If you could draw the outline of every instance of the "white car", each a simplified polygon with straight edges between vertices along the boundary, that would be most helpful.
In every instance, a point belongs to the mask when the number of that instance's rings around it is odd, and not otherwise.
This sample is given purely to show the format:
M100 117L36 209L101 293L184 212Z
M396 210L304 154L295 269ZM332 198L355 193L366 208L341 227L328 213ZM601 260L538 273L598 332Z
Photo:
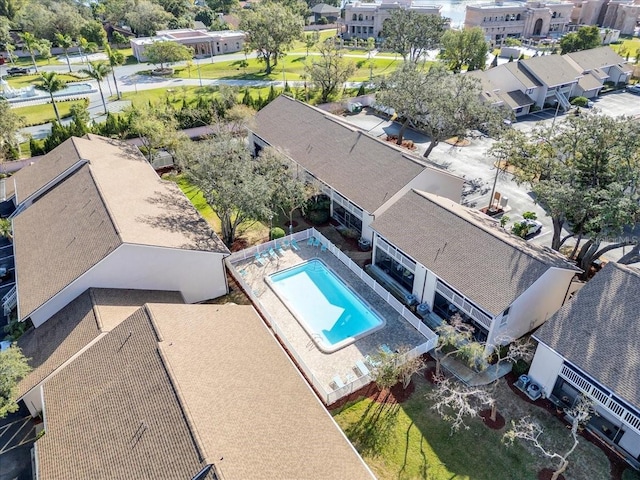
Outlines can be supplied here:
M539 233L540 233L541 229L542 229L542 225L539 221L530 219L525 219L521 222L526 225L526 230L525 237L527 237L535 235Z

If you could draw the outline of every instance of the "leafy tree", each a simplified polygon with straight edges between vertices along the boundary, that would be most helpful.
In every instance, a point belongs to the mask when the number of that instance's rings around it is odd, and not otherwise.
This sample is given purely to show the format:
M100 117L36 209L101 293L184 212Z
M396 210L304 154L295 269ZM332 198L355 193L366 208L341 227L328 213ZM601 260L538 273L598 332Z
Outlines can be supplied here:
M139 36L153 36L159 30L166 29L173 18L171 14L165 11L162 6L149 0L138 0L126 14L126 20L133 31Z
M385 46L391 50L402 55L404 60L417 63L427 50L439 49L442 37L449 23L449 19L436 15L424 15L414 10L404 9L393 9L391 16L383 23L383 34Z
M113 50L108 44L105 44L105 54L107 55L115 87L118 101L122 98L119 89L115 72L115 68L124 64L125 62L125 58L123 53L117 50Z
M562 473L566 470L569 464L568 457L574 452L577 447L579 442L578 429L586 425L594 412L594 404L592 400L581 394L572 408L566 410L567 415L571 418L571 427L570 431L573 442L569 450L564 453L559 453L553 450L552 447L545 447L541 441L541 437L544 432L540 424L528 417L521 418L518 422L512 421L512 428L503 436L503 442L508 445L512 445L516 439L521 439L529 442L545 456L549 458L558 460L558 465L550 480L557 480Z
M54 93L58 92L64 88L66 83L58 77L58 75L54 72L41 72L40 77L41 83L39 87L49 93L58 123L62 122L61 120L54 97Z
M238 226L244 222L267 219L271 213L271 195L272 187L265 175L256 174L256 169L259 163L254 161L243 142L229 137L222 137L200 142L183 142L177 152L177 158L191 182L201 190L204 197L221 222L222 238L225 244L230 247L235 240Z
M466 363L469 367L473 367L480 371L484 370L488 367L488 363L485 345L473 340L473 327L463 322L461 316L456 313L450 318L448 323L444 323L435 331L439 334L438 343L435 350L436 368L434 376L438 379L441 375L441 364L444 359L454 355Z
M596 48L602 44L602 40L600 34L600 30L598 26L592 25L594 26L585 26L581 27L575 32L568 33L561 38L560 43L561 54L565 54L588 49Z
M114 44L115 42L116 47L123 45L127 43L127 39L124 35L117 31L113 31L112 34L112 39Z
M344 59L342 54L333 39L329 39L318 46L319 56L314 56L309 64L304 69L313 83L320 87L320 103L327 103L329 96L334 94L355 71L355 65L351 62Z
M273 66L277 64L278 57L292 45L293 41L301 38L303 29L302 19L292 11L279 3L267 2L261 2L252 9L243 11L239 28L248 34L248 42L251 48L257 50L258 58L265 62L265 73L270 74Z
M106 32L101 22L92 20L85 23L80 29L80 34L90 42L94 43L97 45L103 45L107 44L107 37Z
M38 73L37 62L36 64L35 56L36 52L40 49L41 40L37 39L34 35L28 32L25 32L19 35L24 45L24 49L30 54L36 73Z
M309 54L309 49L311 48L318 43L319 43L320 39L320 35L318 31L313 31L313 32L305 34L304 39L304 41L306 49L306 55L308 58Z
M188 60L193 57L193 52L189 47L170 41L158 41L152 43L145 48L144 53L148 60L155 65L159 65L162 70L165 64Z
M0 17L5 17L9 20L13 20L16 14L27 2L27 0L0 0Z
M372 364L371 377L381 391L388 390L402 380L403 388L407 388L410 383L412 375L424 369L425 364L423 360L420 356L409 355L410 348L403 345L393 352L387 352L379 350L370 363Z
M6 48L6 45L11 43L12 39L10 33L10 23L7 17L0 16L0 50Z
M470 29L456 30L451 29L446 31L442 37L443 52L440 54L450 70L456 73L460 72L465 64L468 71L484 69L486 65L486 56L489 50L489 46L485 39L483 30L479 27L475 27Z
M76 37L76 44L77 44L81 59L84 63L88 63L88 58L86 54L88 49L89 49L89 44L88 40L81 36Z
M579 116L572 116L550 128L541 126L527 134L512 130L489 150L489 154L507 159L515 167L514 177L517 182L530 185L537 202L543 205L552 220L554 229L551 247L557 251L569 238L576 237L576 245L571 257L575 256L579 267L587 272L593 260L609 251L626 246L635 246L639 241L633 237L619 237L626 226L636 224L640 215L638 184L640 186L640 127L629 118L620 117L616 118L583 111ZM562 238L563 227L570 227L571 232ZM625 262L631 258L624 256ZM582 239L587 240L580 246Z
M195 15L194 19L203 23L207 27L211 26L214 21L218 18L214 11L207 7L203 7L198 9Z
M86 69L81 69L80 72L85 74L97 81L104 109L105 116L108 112L104 95L102 88L102 82L107 76L111 71L111 67L107 63L103 62L90 62L89 64L90 68Z
M0 418L4 418L8 414L18 410L17 397L17 388L18 382L30 372L31 368L28 363L28 359L23 355L21 349L15 345L13 345L0 353Z
M17 115L10 107L9 102L2 98L0 98L0 163L11 158L13 149L17 145L16 136L19 130L22 126L22 118Z
M71 37L67 35L63 35L57 32L55 35L57 45L62 48L68 65L69 72L72 72L72 70L68 53L69 48L73 47L73 41Z
M207 5L213 12L217 13L221 13L228 14L233 13L239 10L240 5L238 0L207 0Z
M129 127L130 131L141 139L145 151L146 151L149 162L153 161L155 152L159 149L164 147L169 151L174 151L177 147L182 137L177 130L177 122L173 108L161 101L138 107L132 107L124 112L131 116Z

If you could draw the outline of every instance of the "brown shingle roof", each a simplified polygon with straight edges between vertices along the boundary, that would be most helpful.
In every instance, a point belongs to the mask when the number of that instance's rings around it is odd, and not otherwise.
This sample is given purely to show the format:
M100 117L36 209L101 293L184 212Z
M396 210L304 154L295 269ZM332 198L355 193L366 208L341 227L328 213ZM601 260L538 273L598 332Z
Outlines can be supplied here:
M371 473L251 306L227 305L171 305L149 304L124 321L45 384L44 393L47 434L38 443L41 479L104 478L135 478L190 479L198 470L196 447L200 450L205 464L214 462L225 480L323 478L372 478Z
M147 479L180 480L191 479L204 465L203 461L159 352L156 336L144 309L140 309L44 384L43 391L45 409L46 435L37 442L39 476L42 480L103 479Z
M337 117L282 95L256 114L254 132L272 146L280 148L292 159L308 171L368 212L373 213L404 187L424 169L423 165L410 159L402 152L362 132L338 122Z
M541 327L534 335L536 339L547 345L583 371L636 407L640 407L640 351L637 346L640 333L639 313L640 309L640 270L610 262L599 272L566 304Z
M76 148L75 143L78 139L74 137L67 140L37 161L24 167L9 178L6 182L6 198L10 198L13 193L17 193L17 203L21 202L25 200L47 184L82 160L80 155Z
M372 228L397 247L430 270L451 286L494 315L499 314L525 291L551 267L556 267L577 270L558 255L552 254L502 230L495 221L478 211L460 205L447 199L422 192L410 191L373 221Z
M18 384L18 396L20 397L42 381L73 356L92 342L103 332L110 331L147 302L162 302L183 303L180 292L116 289L89 289L79 296L37 329L30 329L19 339L18 344L34 370Z
M559 55L543 55L545 56L535 57L517 62L522 64L526 70L550 87L568 84L575 82L577 77L581 75L566 59Z
M25 318L69 284L117 248L121 241L95 184L88 166L85 165L13 219L14 247L20 318Z

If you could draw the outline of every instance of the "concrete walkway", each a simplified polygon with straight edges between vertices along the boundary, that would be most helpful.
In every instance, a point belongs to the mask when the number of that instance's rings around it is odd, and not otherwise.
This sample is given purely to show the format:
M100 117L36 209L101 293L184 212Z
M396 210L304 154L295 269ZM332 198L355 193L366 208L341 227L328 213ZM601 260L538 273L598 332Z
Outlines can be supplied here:
M487 369L482 372L477 372L471 369L452 356L447 357L432 350L431 355L435 357L439 356L444 357L441 362L441 366L448 371L462 382L471 387L478 386L487 385L508 374L512 369L512 363L502 363L495 365L490 365Z

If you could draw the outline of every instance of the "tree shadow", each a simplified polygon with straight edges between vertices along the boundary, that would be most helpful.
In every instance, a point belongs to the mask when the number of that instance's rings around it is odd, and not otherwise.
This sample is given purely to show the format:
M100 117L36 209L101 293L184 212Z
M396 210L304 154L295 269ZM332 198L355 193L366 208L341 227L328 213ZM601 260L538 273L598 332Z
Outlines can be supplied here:
M391 437L398 419L398 414L400 410L400 405L396 403L392 404L386 403L386 396L383 402L371 402L357 423L348 428L345 433L352 441L357 450L365 455L374 455L388 442Z

